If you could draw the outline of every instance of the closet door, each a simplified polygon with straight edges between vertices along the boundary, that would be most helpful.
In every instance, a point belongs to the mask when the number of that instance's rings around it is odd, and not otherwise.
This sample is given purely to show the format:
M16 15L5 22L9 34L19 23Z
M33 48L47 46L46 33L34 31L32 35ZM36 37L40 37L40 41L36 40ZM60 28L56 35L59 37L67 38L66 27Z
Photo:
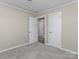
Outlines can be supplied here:
M38 41L38 37L37 24L37 19L33 17L29 17L29 43L33 43Z
M47 45L53 46L56 47L60 47L61 46L60 42L61 44L61 12L56 13L50 14L48 16L48 41Z

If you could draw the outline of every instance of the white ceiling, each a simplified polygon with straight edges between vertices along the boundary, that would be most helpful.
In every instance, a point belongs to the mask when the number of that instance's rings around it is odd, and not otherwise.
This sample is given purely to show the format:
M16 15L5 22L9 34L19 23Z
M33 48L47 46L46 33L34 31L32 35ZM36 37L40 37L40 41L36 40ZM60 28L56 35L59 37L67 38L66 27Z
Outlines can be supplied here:
M26 0L0 0L2 2L7 3L14 6L27 10L29 10L37 12L43 11L49 9L54 8L61 5L74 1L75 0L34 0L30 1ZM76 1L77 1L78 0L76 0Z

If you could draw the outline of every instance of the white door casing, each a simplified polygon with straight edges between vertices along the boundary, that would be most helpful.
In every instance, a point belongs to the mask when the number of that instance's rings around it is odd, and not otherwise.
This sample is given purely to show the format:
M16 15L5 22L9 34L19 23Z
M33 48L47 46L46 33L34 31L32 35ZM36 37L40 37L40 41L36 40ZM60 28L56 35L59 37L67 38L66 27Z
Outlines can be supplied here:
M44 27L44 36L45 42L44 40L45 44L44 42L45 46L47 43L47 15L44 15L37 17L37 20L39 18L43 18L44 17L43 21L44 19L44 25L43 23Z

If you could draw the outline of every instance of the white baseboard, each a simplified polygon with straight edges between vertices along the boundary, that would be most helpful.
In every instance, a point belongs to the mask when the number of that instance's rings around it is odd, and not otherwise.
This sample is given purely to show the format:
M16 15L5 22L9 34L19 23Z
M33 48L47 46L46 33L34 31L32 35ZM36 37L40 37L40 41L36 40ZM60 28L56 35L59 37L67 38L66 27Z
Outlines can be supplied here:
M2 53L13 49L21 47L27 45L28 47L29 44L36 43L34 42L30 43L26 43L20 44L16 46L5 49L0 51L0 53ZM37 42L37 41L36 40L36 42Z
M78 55L78 52L73 51L63 48L58 48L64 51L70 52L70 53Z
M70 53L78 55L78 52L73 51L60 47L55 47L60 49L62 49L60 50L66 51ZM47 43L44 45L48 45L49 46Z
M6 49L0 51L0 53L2 53L13 49L18 48L29 44L29 43L20 44L22 44ZM78 55L78 53L64 48L58 48L64 51L66 51L76 55L75 54ZM30 43L31 44L31 43Z
M25 44L21 44L10 48L2 50L0 52L1 53L11 50L17 48L30 44L28 43L23 43Z

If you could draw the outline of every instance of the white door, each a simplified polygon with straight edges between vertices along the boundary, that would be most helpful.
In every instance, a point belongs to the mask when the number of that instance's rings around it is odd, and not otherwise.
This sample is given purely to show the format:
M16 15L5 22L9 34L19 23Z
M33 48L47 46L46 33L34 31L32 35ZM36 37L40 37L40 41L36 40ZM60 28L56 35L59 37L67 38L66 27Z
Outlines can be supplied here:
M29 43L33 43L38 41L38 37L37 24L37 19L33 17L29 17Z
M48 17L48 41L47 45L50 45L56 47L60 47L61 46L60 42L61 44L61 13L59 12L57 13L49 14Z

